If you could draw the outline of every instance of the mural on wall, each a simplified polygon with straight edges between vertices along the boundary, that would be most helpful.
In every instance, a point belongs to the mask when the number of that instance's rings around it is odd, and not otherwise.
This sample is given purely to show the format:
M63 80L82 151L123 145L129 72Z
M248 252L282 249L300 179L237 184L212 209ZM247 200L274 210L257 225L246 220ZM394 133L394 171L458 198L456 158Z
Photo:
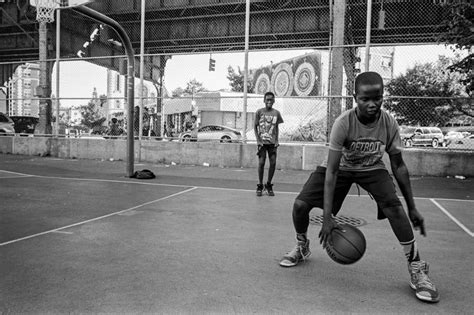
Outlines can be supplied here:
M286 60L251 71L255 93L259 94L263 94L270 90L277 96L314 96L320 94L321 64L321 57L319 52L299 56L292 59Z

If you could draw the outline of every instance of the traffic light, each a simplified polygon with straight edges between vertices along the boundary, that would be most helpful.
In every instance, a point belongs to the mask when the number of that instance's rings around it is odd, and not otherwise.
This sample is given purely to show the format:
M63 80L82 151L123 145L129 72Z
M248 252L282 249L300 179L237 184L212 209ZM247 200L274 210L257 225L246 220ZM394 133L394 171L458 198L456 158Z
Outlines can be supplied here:
M209 60L209 71L215 71L215 60L211 58Z

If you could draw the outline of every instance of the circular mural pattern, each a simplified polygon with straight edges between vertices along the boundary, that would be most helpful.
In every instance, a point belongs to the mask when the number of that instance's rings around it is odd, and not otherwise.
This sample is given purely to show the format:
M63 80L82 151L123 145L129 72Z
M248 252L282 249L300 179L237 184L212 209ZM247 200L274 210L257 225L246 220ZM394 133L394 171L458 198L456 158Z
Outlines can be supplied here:
M269 91L270 91L270 80L269 76L265 73L261 73L258 77L255 84L255 90L257 94L264 94Z
M299 65L295 73L295 77L294 88L295 91L298 96L308 96L314 88L315 83L317 79L313 65L307 62L303 62L303 63Z
M276 96L290 96L292 92L293 86L293 75L292 70L290 65L286 63L282 63L277 66L273 72L271 82L274 92Z

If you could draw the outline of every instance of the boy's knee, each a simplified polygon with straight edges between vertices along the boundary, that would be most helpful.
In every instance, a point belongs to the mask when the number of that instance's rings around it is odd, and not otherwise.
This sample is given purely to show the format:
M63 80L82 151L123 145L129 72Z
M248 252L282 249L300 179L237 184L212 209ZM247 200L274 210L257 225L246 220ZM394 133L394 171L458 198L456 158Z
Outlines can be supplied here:
M395 206L387 207L383 208L383 212L388 219L390 220L404 218L406 217L406 214L402 206L400 205Z
M313 208L309 204L304 201L297 199L295 199L293 207L293 213L297 215L303 214L307 214Z

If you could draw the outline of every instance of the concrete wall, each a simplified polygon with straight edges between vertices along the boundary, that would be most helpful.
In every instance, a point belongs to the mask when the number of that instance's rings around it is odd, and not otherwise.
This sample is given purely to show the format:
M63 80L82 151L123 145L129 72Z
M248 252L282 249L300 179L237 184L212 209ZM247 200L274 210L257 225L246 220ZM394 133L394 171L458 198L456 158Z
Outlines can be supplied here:
M154 163L201 165L205 163L215 167L257 167L256 144L223 144L215 142L175 142L147 140L142 142L140 148L137 140L135 144L135 161L138 162L139 152L141 157L140 161ZM96 139L39 137L16 137L0 137L0 153L9 154L50 156L68 159L103 159L126 160L126 140L118 139L113 140L100 138ZM444 150L409 149L402 153L412 176L449 176L462 175L468 177L474 176L474 152L455 152ZM305 170L314 170L326 157L328 148L324 145L302 144L289 144L281 146L278 150L277 168L282 169ZM387 154L383 159L389 168L389 160Z

